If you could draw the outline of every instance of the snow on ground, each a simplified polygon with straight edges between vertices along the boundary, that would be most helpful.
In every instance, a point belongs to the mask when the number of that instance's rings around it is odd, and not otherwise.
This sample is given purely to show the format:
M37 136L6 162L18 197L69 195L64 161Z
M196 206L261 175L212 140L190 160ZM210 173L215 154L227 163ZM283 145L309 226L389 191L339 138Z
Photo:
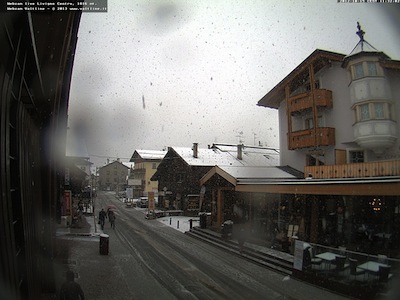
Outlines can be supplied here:
M192 219L193 220L192 224L193 228L195 226L200 226L199 217L177 216L167 216L165 217L157 218L157 220L165 225L180 231L184 233L185 232L190 230L190 221L188 220ZM145 214L147 212L147 208L140 208L135 206L134 208L137 210L141 211ZM119 198L121 202L125 202L125 198ZM138 201L138 199L133 199L134 203Z
M185 232L190 230L190 221L188 220L193 219L192 226L199 226L199 218L197 217L177 216L167 216L165 217L157 218L157 222L158 221L164 224L182 232Z

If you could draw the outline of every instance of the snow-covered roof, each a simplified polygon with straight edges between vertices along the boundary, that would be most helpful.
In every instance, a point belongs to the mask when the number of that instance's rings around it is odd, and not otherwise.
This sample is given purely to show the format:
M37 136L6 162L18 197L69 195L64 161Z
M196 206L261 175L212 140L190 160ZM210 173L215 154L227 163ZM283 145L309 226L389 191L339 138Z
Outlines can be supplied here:
M279 165L279 153L278 149L253 146L240 145L242 146L242 160L246 162L244 163L249 166L275 166ZM220 144L214 144L212 148L217 148L224 152L229 152L232 156L237 158L238 154L238 145Z
M188 165L195 166L209 166L211 167L217 165L223 165L227 166L232 165L243 165L243 162L236 159L233 159L231 155L227 152L223 152L217 149L198 148L197 153L197 157L194 157L192 148L178 147L174 147L172 148Z
M285 179L293 179L298 178L294 175L289 173L278 167L274 166L266 166L262 167L248 166L235 167L229 166L221 166L220 168L232 176L238 179L252 178L256 178Z
M134 163L132 162L122 162L122 164L123 164L129 168L133 168L134 167Z
M234 185L236 185L243 181L247 182L263 180L266 181L287 180L291 180L298 179L302 177L302 173L287 167L273 166L221 166L217 165L219 166L215 166L201 178L200 183L204 184L212 177L216 174L220 175L222 177L226 180Z
M237 153L237 147L226 149L217 148L198 148L197 153L197 157L193 157L193 149L186 147L175 147L171 148L189 165L196 166L210 166L212 167L216 165L221 166L252 166L256 167L263 166L275 166L279 164L279 154L275 150L251 148L243 147L242 155L242 159L239 159Z
M167 152L168 151L156 150L135 150L134 154L132 155L131 162L138 158L140 158L144 160L162 160Z

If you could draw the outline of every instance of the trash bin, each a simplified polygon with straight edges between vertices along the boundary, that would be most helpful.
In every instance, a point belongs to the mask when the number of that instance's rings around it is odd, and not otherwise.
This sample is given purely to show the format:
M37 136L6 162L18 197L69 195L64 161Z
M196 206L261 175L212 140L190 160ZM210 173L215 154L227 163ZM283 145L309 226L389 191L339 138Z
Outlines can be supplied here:
M100 254L103 255L108 255L109 251L109 235L105 234L101 234L100 237Z
M200 228L205 229L207 226L207 215L204 213L200 215Z

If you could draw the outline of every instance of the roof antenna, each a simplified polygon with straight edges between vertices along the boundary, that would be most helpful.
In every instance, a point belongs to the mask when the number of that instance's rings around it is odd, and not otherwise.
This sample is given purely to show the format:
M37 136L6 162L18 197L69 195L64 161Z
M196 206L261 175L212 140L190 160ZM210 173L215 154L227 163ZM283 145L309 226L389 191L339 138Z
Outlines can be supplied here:
M367 45L376 51L379 51L364 39L365 31L363 31L359 22L357 22L357 27L358 31L356 33L359 37L360 39L356 46L353 49L350 53L349 55L351 55L355 53L356 52L358 52L354 50L359 46L361 51L359 52L363 52L364 50L364 45Z
M361 26L359 22L357 22L357 26L358 30L356 33L360 38L359 44L360 42L361 44L361 51L363 51L364 45L363 46L364 42L364 36L365 32L361 29Z

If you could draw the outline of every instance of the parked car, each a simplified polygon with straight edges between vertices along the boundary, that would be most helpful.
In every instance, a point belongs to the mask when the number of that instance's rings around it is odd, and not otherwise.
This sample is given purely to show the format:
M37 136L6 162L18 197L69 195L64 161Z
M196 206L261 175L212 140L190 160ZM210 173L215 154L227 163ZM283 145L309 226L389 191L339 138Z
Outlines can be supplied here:
M140 197L138 201L137 202L136 206L142 208L147 208L148 206L148 198L146 197Z
M127 198L125 200L125 206L128 208L130 208L134 206L133 199Z

